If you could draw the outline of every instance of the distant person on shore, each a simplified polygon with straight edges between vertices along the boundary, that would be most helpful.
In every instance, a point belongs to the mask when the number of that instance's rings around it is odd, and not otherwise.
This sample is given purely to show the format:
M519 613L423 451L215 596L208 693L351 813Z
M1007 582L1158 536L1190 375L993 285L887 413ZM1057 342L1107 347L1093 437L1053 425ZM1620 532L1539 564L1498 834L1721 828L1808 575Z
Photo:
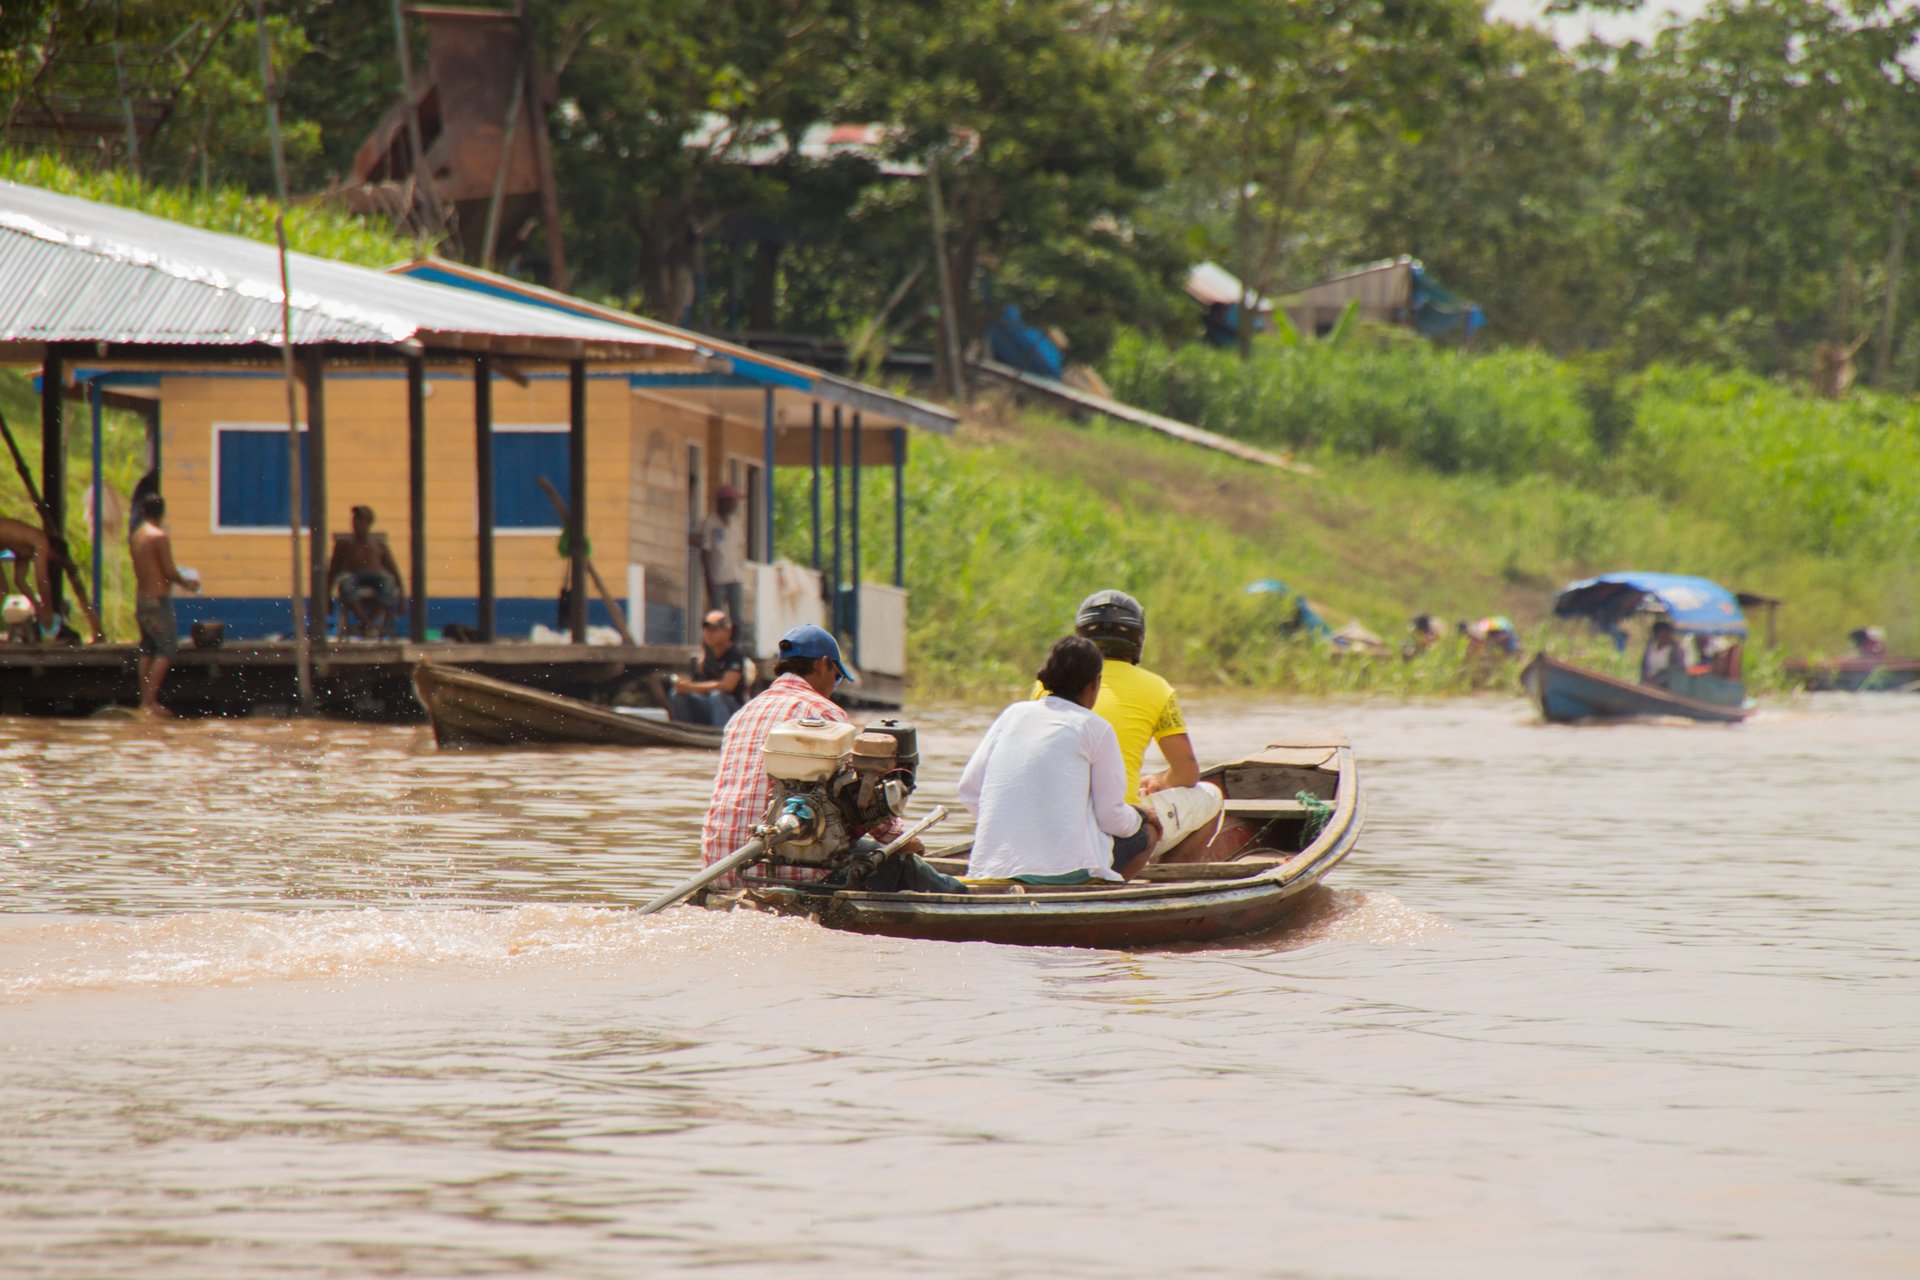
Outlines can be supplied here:
M1213 784L1201 782L1197 759L1172 686L1165 679L1139 665L1144 646L1145 610L1134 597L1114 589L1088 595L1075 613L1075 634L1092 641L1104 658L1101 684L1093 710L1114 728L1127 774L1126 803L1147 805L1157 816L1161 832L1148 852L1149 862L1165 856L1190 834L1215 820L1223 805L1223 792ZM1142 777L1141 770L1148 743L1156 743L1169 765L1163 772ZM1044 697L1044 688L1036 688L1035 697Z
M149 715L163 716L172 714L158 702L158 694L167 670L179 647L178 624L170 593L175 584L197 594L200 582L182 574L173 561L169 532L164 528L165 502L156 494L144 499L130 547L136 582L136 621L140 632L139 655L140 708Z
M1849 633L1849 639L1854 648L1854 656L1862 658L1881 658L1886 656L1887 652L1884 628L1876 625L1870 625L1855 629Z
M1403 659L1411 659L1429 651L1446 637L1447 629L1443 620L1432 615L1423 613L1414 616L1410 623L1410 639L1401 649Z
M38 526L10 518L0 518L0 551L11 552L16 590L33 602L42 638L51 638L59 630L52 603L51 578L53 553L49 539Z
M404 583L389 544L374 535L375 514L369 506L358 505L351 508L352 530L349 536L335 540L326 576L341 604L343 633L349 614L363 634L376 625L390 625L397 612Z
M1664 619L1653 623L1641 664L1640 683L1664 687L1668 686L1676 676L1687 673L1688 665L1686 650L1672 624Z
M691 678L674 678L669 699L671 720L711 726L724 726L744 703L750 691L746 688L747 655L733 642L731 621L727 614L715 609L703 618L701 649L691 662Z
M689 539L699 553L706 590L708 609L721 611L736 623L736 632L741 642L751 645L752 636L743 624L743 564L742 529L732 520L741 500L740 491L723 484L714 493L714 513L701 520Z
M1125 802L1127 776L1114 728L1092 710L1102 686L1103 656L1090 639L1070 635L1053 643L1036 678L1044 692L1039 699L1014 704L1000 714L970 758L958 785L958 797L978 818L967 871L972 879L1015 879L1040 883L1080 883L1092 879L1124 881L1143 867L1162 830L1154 810Z
M1504 615L1489 615L1460 625L1460 630L1466 639L1469 655L1496 654L1505 657L1516 657L1520 651L1520 641L1514 624Z

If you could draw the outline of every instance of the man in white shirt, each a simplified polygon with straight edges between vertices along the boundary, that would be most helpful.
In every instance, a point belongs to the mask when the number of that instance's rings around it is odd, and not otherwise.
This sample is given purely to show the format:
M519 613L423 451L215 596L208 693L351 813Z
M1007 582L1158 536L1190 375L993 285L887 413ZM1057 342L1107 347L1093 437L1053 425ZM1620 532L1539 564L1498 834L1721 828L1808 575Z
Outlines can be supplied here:
M1078 883L1093 879L1121 881L1139 870L1160 834L1160 821L1151 809L1126 803L1127 774L1113 726L1091 710L1100 690L1104 660L1098 648L1084 637L1068 636L1054 643L1038 676L1045 696L1008 707L996 720L964 768L958 797L978 818L967 871L971 879L1022 879L1042 883Z
M699 551L706 588L708 609L722 611L733 621L736 637L742 647L751 651L752 635L743 611L743 569L742 530L732 521L741 499L740 491L723 484L715 491L715 511L700 522L691 536L691 542Z

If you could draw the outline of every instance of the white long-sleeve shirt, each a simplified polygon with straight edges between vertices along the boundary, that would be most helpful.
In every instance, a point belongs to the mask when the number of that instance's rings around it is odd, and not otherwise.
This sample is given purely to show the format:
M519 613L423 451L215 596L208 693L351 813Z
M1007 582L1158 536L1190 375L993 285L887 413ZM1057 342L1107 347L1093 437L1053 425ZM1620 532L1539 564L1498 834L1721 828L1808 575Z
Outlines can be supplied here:
M1075 703L1050 695L1039 700L1012 704L995 720L961 774L958 797L978 818L967 875L978 878L1006 878L1027 874L1055 875L1084 870L1101 879L1120 880L1112 868L1112 838L1134 835L1142 821L1139 811L1126 803L1126 773L1115 731L1103 718Z

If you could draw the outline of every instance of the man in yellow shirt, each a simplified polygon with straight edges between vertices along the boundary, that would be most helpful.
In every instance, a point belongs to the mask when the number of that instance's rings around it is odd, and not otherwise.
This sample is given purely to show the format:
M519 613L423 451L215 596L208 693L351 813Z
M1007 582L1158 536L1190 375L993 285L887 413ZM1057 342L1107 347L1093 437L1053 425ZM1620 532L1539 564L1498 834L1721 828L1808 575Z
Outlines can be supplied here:
M1224 797L1216 785L1200 781L1200 770L1173 688L1165 679L1139 665L1145 634L1144 609L1134 597L1117 590L1104 590L1087 597L1076 611L1075 632L1093 641L1105 658L1100 692L1092 710L1112 724L1119 742L1128 780L1127 803L1148 805L1159 817L1163 831L1148 857L1156 860L1177 846L1183 838L1217 819ZM1141 777L1142 760L1149 742L1157 743L1169 766L1164 771Z

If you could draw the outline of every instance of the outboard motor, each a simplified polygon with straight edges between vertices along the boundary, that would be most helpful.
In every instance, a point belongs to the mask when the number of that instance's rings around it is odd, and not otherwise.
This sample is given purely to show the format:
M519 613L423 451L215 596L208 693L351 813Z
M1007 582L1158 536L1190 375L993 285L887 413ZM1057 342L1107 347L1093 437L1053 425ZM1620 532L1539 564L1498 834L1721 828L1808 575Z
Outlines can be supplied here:
M852 860L856 846L855 831L904 813L915 786L918 761L917 734L912 726L890 718L860 729L850 724L802 717L773 727L764 745L762 763L774 786L767 811L755 832L766 841L768 861L836 869Z

